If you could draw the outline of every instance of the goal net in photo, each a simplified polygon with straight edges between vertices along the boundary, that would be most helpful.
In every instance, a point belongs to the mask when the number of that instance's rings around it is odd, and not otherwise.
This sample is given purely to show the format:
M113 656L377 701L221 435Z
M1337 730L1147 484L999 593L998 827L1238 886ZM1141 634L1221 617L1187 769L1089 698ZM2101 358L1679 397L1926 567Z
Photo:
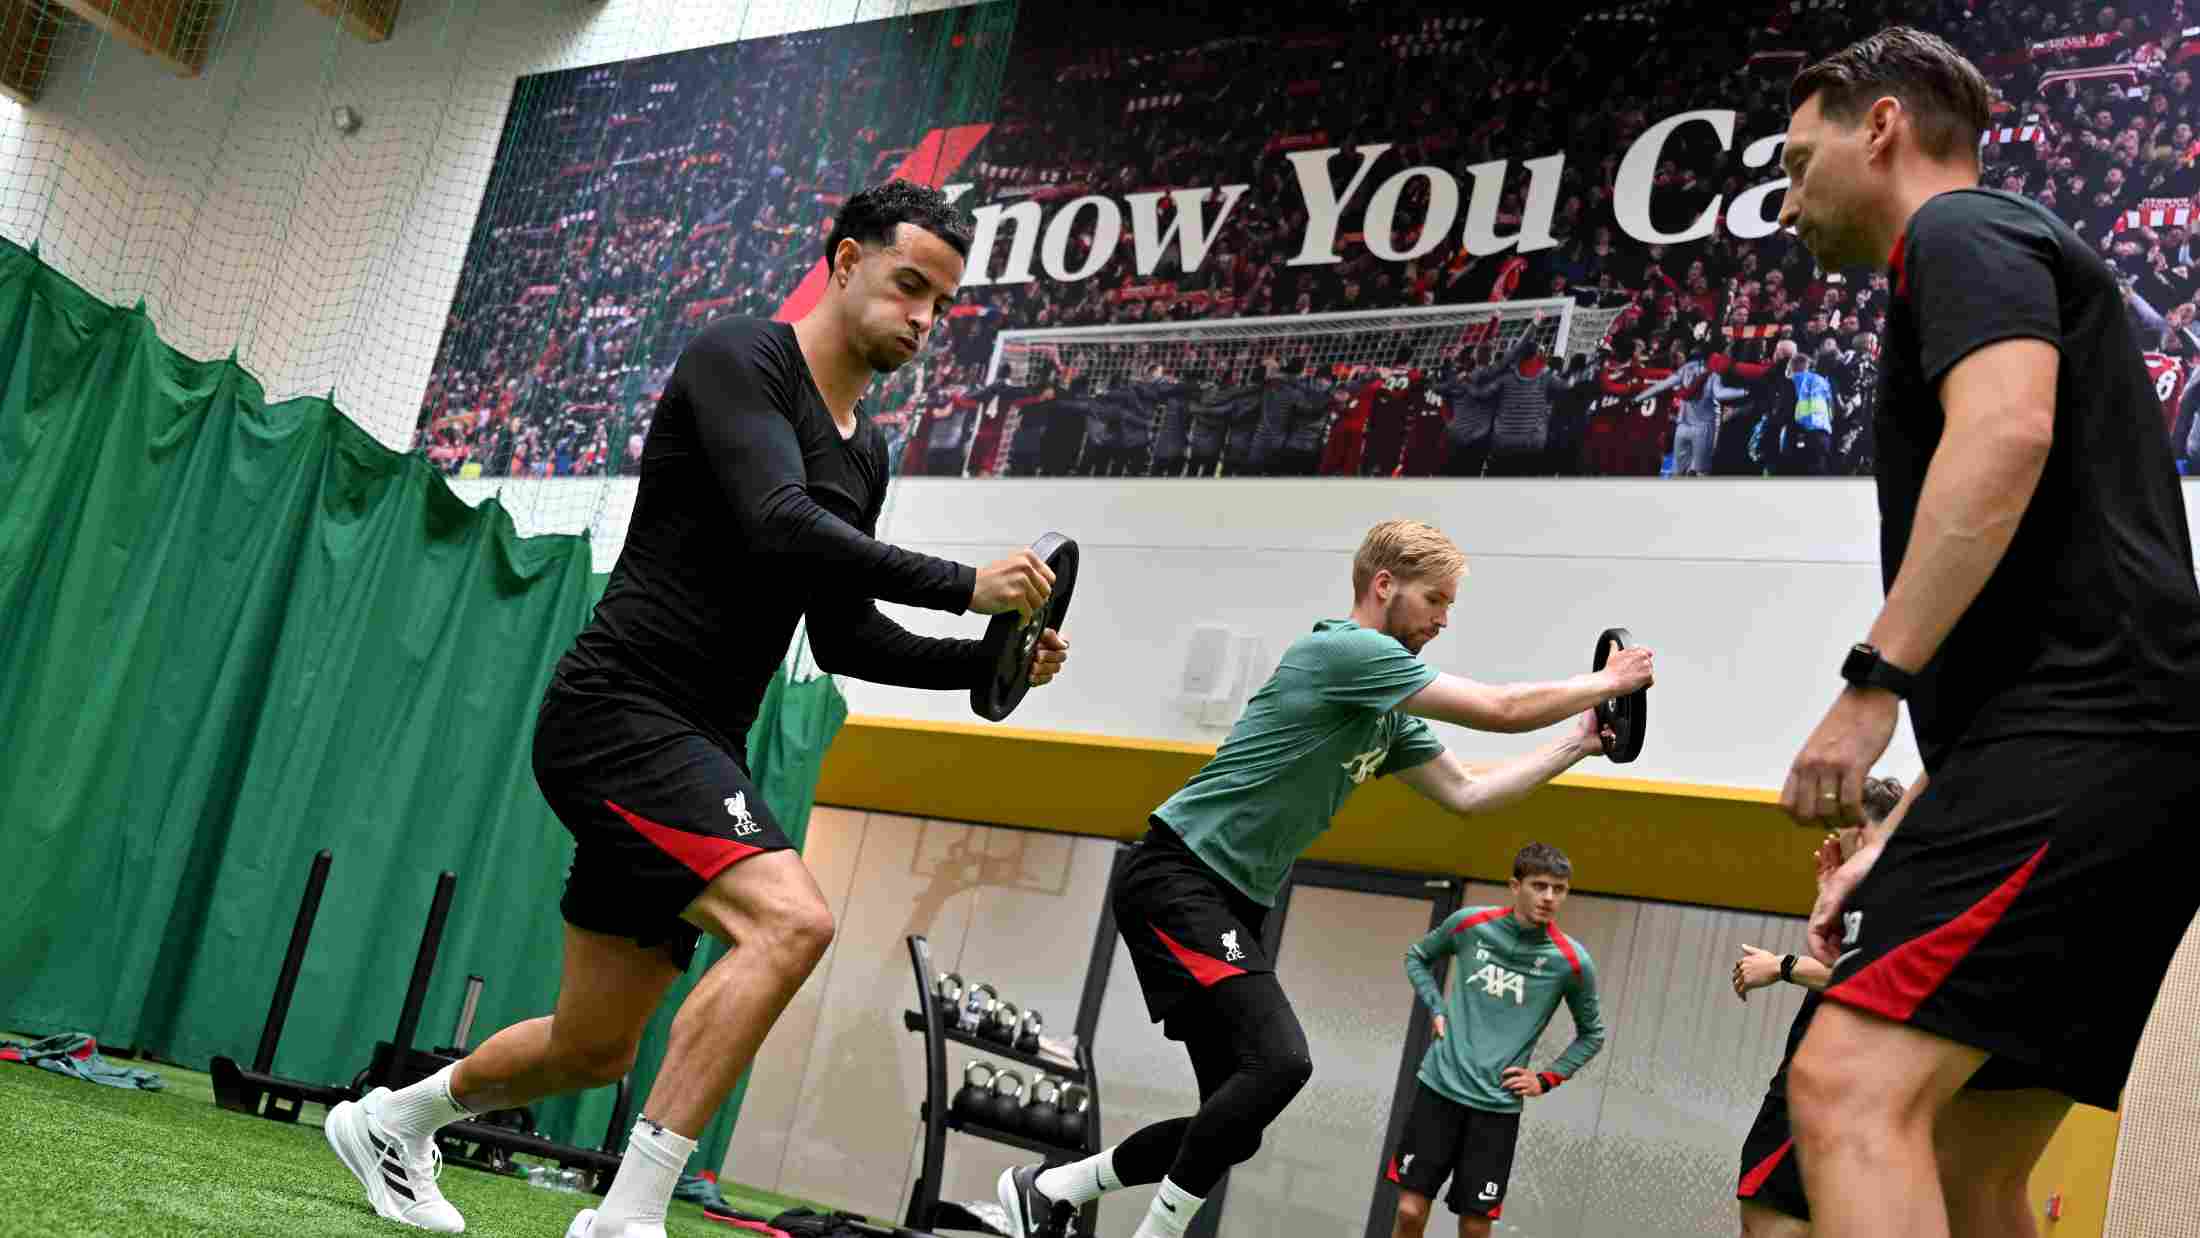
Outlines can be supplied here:
M1625 307L1583 308L1567 297L1439 307L1250 318L1223 318L1164 323L1003 331L996 339L986 381L1046 386L1054 373L1074 372L1104 390L1159 365L1171 373L1229 385L1259 376L1265 361L1303 360L1309 374L1345 374L1362 367L1408 365L1432 370L1460 362L1460 349L1491 343L1500 355L1531 330L1550 354L1577 355L1595 352Z

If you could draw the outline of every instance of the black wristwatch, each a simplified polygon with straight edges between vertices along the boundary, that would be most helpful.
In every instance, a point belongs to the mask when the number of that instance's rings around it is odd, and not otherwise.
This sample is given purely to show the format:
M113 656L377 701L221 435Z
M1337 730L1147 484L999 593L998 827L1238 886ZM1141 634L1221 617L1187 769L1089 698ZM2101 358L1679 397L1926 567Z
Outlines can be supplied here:
M1914 683L1914 675L1885 661L1876 647L1865 643L1859 643L1852 646L1841 668L1842 677L1850 683L1860 686L1887 690L1899 698L1907 698Z
M1783 957L1780 967L1780 979L1784 982L1793 983L1793 969L1799 957L1791 953Z

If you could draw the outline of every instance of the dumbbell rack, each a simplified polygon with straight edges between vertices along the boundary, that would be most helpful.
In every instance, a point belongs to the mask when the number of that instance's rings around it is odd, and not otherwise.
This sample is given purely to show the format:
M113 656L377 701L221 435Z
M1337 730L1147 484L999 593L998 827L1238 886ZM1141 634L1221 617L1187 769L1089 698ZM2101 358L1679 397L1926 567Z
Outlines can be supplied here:
M963 1224L975 1219L954 1204L943 1210L939 1195L948 1132L955 1132L1015 1147L1042 1157L1049 1166L1079 1160L1099 1152L1101 1103L1089 1042L1079 1039L1076 1069L1067 1071L1059 1063L961 1030L941 1008L934 993L934 972L927 940L921 934L907 937L920 1008L904 1012L904 1027L925 1037L927 1098L920 1108L925 1140L922 1172L913 1185L905 1226L926 1231L952 1221ZM1089 1095L1082 1146L1068 1146L960 1118L952 1110L948 1068L948 1045L952 1042L1085 1086ZM1087 1204L1080 1212L1080 1232L1088 1236L1097 1233L1097 1205Z

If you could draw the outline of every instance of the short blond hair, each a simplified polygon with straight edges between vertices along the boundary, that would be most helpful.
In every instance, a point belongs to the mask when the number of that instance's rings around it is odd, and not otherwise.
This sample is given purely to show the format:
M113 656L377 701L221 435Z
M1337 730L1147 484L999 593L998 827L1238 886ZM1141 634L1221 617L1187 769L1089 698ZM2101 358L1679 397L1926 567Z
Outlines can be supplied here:
M1432 526L1419 521L1401 519L1382 522L1369 530L1354 557L1353 578L1355 600L1366 595L1376 574L1387 570L1398 579L1413 581L1456 578L1466 570L1465 556L1447 536Z

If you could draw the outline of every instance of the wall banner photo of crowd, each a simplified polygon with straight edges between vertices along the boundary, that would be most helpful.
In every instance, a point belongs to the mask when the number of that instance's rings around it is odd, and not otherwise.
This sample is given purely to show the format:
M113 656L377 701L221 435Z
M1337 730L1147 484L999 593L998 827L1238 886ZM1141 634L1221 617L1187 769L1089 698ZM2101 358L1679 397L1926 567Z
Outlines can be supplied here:
M1852 5L1799 0L1706 9L1652 0L1573 12L1563 30L1439 4L1373 4L1350 31L1208 4L1128 27L1070 5L1020 13L994 114L948 129L911 127L906 112L845 106L789 87L822 56L860 67L926 19L872 22L547 74L521 82L418 423L417 444L451 477L619 476L635 473L657 399L684 342L722 316L795 316L813 296L833 211L853 190L897 172L944 189L976 224L961 293L918 357L868 399L898 477L1869 476L1889 289L1885 273L1823 271L1781 222L1785 88L1796 67L1851 37ZM2200 190L2200 99L2191 78L2200 38L2172 3L2122 10L1939 6L1912 19L1962 47L1999 92L1981 150L1984 184L2032 197L2073 225L2117 269L2181 470L2200 456L2192 396L2200 361L2193 203Z

